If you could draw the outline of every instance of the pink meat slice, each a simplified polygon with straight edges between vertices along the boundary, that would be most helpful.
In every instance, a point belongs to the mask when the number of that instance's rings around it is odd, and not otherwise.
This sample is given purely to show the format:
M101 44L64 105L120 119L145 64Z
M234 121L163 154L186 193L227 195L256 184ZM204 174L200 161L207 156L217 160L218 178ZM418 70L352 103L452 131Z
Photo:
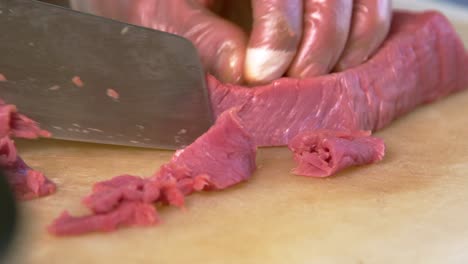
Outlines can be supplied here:
M36 171L31 168L17 155L15 146L12 140L7 137L0 139L0 166L5 172L6 177L16 196L20 200L27 200L48 195L55 192L56 188L55 184L46 178L43 173Z
M56 219L51 227L49 227L49 232L59 235L77 235L94 231L109 232L114 230L120 226L146 226L153 225L159 222L159 218L157 214L155 206L149 203L139 202L133 202L123 201L115 208L111 212L104 214L96 214L91 216L75 217L71 216L66 210Z
M43 137L50 137L50 132L40 129L38 124L34 121L23 115L18 112L16 106L9 104L4 103L0 98L0 138L8 136L14 137L34 139L40 136Z
M84 204L91 209L92 214L84 217L73 217L66 213L55 220L49 228L50 232L57 235L81 234L92 231L109 231L120 226L141 225L135 219L135 214L148 216L141 221L144 225L157 223L157 213L136 213L122 208L157 202L180 206L184 205L184 197L194 191L205 189L223 189L249 178L255 168L255 146L286 146L297 134L325 129L343 131L377 130L387 125L394 119L421 105L468 87L468 57L461 41L446 18L434 11L420 14L395 13L391 33L379 52L367 62L353 69L317 78L300 80L287 78L282 78L268 85L252 88L223 84L208 75L207 82L213 109L218 118L216 124L205 134L184 150L176 152L171 161L160 169L154 176L148 179L126 175L96 184L91 195L84 199ZM375 155L380 153L382 145L370 143L365 140L333 135L329 140L336 141L333 146L338 154L326 173L331 173L350 164L346 159L352 150L372 146ZM356 159L355 164L382 157L372 155ZM120 210L127 212L120 214Z
M248 179L256 168L255 158L256 148L252 139L241 124L234 109L221 114L215 125L193 143L184 149L176 152L169 163L165 164L152 177L146 178L128 175L123 175L95 184L91 194L84 198L83 202L91 211L90 215L78 217L72 216L65 212L50 225L48 229L53 235L72 235L95 231L109 231L121 226L150 225L159 223L159 218L153 204L157 202L183 207L184 203L184 197L195 191L223 189Z
M317 177L327 177L341 170L353 166L375 163L383 159L385 148L383 140L379 138L372 137L370 131L361 131L353 132L329 130L316 130L318 131L307 132L299 134L290 141L289 146L290 150L294 153L294 158L297 163L297 167L293 169L293 173L299 175Z
M233 107L240 107L239 116L247 130L254 138L258 146L280 146L287 145L291 139L299 133L321 129L354 131L361 130L378 130L389 124L393 120L420 105L468 87L468 57L462 42L447 19L438 12L428 12L420 14L398 12L394 14L393 23L390 35L379 51L367 62L355 68L342 72L311 79L300 79L282 78L270 84L254 88L223 84L209 76L207 82L210 90L212 105L215 113L219 114Z
M17 112L16 106L4 103L0 98L0 166L5 172L7 179L16 195L19 200L26 200L47 195L54 192L56 188L55 184L46 178L43 173L34 170L27 165L17 154L16 147L10 137L15 137L28 138L32 139L40 136L47 137L51 134L45 130L41 130L36 122Z

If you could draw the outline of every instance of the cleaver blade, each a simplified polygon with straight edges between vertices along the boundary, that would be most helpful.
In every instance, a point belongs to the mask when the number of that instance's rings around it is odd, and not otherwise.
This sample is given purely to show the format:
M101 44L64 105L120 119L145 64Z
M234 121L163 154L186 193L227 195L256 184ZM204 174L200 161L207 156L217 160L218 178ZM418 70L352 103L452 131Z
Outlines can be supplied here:
M20 111L40 123L41 127L51 132L53 138L78 141L152 148L175 149L183 147L191 143L211 126L214 120L202 66L196 50L190 41L179 36L75 11L70 9L31 0L0 0L0 73L6 77L6 81L0 81L0 98L17 106Z

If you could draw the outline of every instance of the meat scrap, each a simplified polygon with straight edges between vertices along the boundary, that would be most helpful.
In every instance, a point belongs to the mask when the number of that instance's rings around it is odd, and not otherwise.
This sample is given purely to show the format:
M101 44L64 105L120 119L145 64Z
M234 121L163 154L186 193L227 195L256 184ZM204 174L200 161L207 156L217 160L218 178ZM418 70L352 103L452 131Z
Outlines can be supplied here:
M330 132L335 131L374 131L382 128L398 117L421 105L468 87L468 57L461 41L446 18L434 11L420 14L395 13L391 33L381 49L367 62L353 69L321 77L301 80L284 78L254 89L220 83L212 77L206 77L213 109L218 119L213 127L188 147L175 153L171 161L165 165L153 176L147 179L128 175L121 176L96 184L92 192L83 202L91 211L90 216L74 217L65 212L48 227L51 234L60 235L80 234L92 231L109 231L121 226L157 224L158 218L156 212L146 207L141 209L142 204L158 202L183 207L184 197L194 191L226 188L249 178L255 168L255 146L281 146L290 144L300 164L296 172L318 176L326 176L348 166L378 161L382 158L384 146L382 141L360 132Z
M108 88L106 91L107 96L113 99L114 100L118 100L120 96L118 92L115 90L111 88Z
M184 197L195 191L223 189L248 179L256 168L255 160L256 148L253 141L241 124L234 109L221 114L215 125L193 143L184 149L176 152L169 163L162 166L152 177L146 178L128 175L117 176L112 179L95 184L91 194L83 199L83 204L91 210L91 215L78 217L72 216L66 211L51 224L48 229L50 233L57 235L74 235L94 231L111 231L120 226L142 226L158 224L159 220L154 204L158 202L179 207L184 207Z
M48 195L55 192L56 188L55 184L46 178L43 173L36 171L31 168L17 155L15 146L12 140L7 137L0 139L0 166L5 172L6 177L18 200L27 200Z
M294 154L294 158L298 165L293 171L294 174L306 176L321 177L327 177L343 169L353 166L374 163L382 160L385 150L385 146L383 140L378 138L372 137L370 131L347 132L343 131L323 130L302 133L293 138L289 144L289 148Z
M155 207L151 203L135 202L131 202L123 201L115 208L111 212L103 214L96 214L91 216L73 217L66 210L56 219L51 227L49 227L49 232L58 235L77 235L94 231L109 232L114 230L120 226L142 226L153 225L159 222Z
M0 82L8 81L7 80L7 79L4 74L0 73Z
M43 137L50 137L50 132L40 129L38 124L34 121L23 115L18 112L16 106L9 104L7 104L0 99L0 138L10 136L14 137L34 139L40 136Z
M22 200L26 200L47 195L54 192L56 188L55 184L49 180L41 173L30 168L17 154L16 148L13 141L9 137L15 137L28 138L32 139L40 136L45 137L49 137L50 133L44 130L41 130L36 122L17 112L16 106L4 103L0 98L0 167L5 170L6 177L18 199Z
M84 83L79 76L74 76L72 79L72 81L76 86L80 88L84 87Z

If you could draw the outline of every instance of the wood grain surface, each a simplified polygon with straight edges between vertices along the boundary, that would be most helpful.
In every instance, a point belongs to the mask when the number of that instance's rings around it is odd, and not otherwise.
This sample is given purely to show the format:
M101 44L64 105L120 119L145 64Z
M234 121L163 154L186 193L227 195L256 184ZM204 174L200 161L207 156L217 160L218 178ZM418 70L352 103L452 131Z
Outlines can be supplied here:
M19 141L19 147L24 158L31 165L44 172L59 185L55 195L21 204L22 227L8 263L18 264L93 263L125 264L130 263L202 263L207 264L232 263L468 263L468 92L463 92L431 105L425 106L398 120L376 135L385 139L388 150L384 161L376 165L350 169L330 178L317 179L294 176L290 173L293 163L290 152L285 148L273 148L261 149L257 158L259 168L250 181L221 192L195 194L187 199L187 211L170 208L160 210L164 223L157 227L124 229L110 234L96 234L67 238L56 238L46 233L45 228L65 207L76 214L86 212L79 199L88 193L93 183L123 173L149 175L172 156L172 152L104 146L48 140L34 141ZM468 44L468 24L458 23L457 28Z

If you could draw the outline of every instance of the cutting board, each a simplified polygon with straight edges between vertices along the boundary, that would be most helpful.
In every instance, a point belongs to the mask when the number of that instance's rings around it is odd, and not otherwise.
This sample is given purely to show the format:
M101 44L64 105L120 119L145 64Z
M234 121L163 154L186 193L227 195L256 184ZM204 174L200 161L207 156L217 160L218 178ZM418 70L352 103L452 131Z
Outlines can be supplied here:
M58 186L57 194L21 204L22 228L9 262L14 264L99 263L127 264L172 263L200 263L207 264L232 263L468 263L468 125L468 92L463 92L433 104L422 107L395 122L376 134L385 140L388 148L384 161L378 164L346 170L331 178L319 179L294 176L289 172L294 165L290 152L285 148L260 148L257 159L259 168L249 181L224 191L196 194L187 198L187 211L164 207L160 212L164 223L156 227L123 229L114 233L89 235L67 238L56 238L46 233L45 227L65 208L78 215L86 212L79 200L90 191L92 183L124 173L148 175L171 158L172 152L96 145L48 140L18 142L22 155L29 164L46 173ZM468 44L468 24L458 23L457 28Z

